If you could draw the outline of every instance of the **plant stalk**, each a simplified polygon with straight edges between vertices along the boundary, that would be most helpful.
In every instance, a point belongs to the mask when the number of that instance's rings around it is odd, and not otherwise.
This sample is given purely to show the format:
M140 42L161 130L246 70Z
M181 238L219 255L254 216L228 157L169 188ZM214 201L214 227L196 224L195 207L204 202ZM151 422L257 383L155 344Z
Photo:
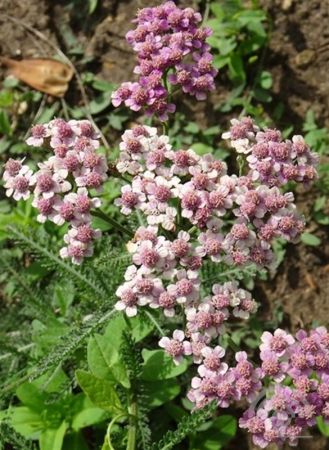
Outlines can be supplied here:
M91 214L96 217L98 217L112 225L114 228L121 232L125 234L131 238L133 237L133 233L129 230L123 226L118 222L114 219L109 216L102 211L98 210L94 211L91 211Z
M137 410L137 403L136 401L132 401L132 402L129 409L130 414L129 418L128 433L128 438L126 450L135 450L136 448L137 426L136 428Z

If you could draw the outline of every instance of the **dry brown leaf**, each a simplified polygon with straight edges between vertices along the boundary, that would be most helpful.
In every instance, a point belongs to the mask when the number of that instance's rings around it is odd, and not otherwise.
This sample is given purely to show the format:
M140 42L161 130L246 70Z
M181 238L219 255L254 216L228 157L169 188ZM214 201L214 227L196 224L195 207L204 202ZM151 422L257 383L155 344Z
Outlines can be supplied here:
M24 59L20 61L2 57L0 61L3 64L9 69L9 73L35 89L56 97L63 97L68 88L68 84L73 75L73 70L67 65L54 59Z

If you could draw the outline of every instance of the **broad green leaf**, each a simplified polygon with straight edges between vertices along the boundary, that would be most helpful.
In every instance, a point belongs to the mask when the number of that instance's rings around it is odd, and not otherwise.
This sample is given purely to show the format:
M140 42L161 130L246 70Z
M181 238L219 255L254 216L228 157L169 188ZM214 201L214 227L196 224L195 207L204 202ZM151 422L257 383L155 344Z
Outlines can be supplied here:
M16 394L18 398L19 398L24 405L29 407L33 411L41 413L45 407L45 402L47 398L47 395L41 393L39 389L35 385L31 383L26 383L17 388Z
M142 352L144 363L141 378L148 381L163 380L173 378L185 372L188 366L187 360L183 360L182 363L176 366L170 357L166 355L164 351L160 350L148 350L144 349Z
M215 15L217 20L220 21L222 21L225 16L225 13L223 7L218 4L214 2L213 1L210 5L211 12Z
M97 97L89 103L89 105L90 113L94 115L98 114L106 109L111 103L111 96L106 93L103 94L105 95L102 94Z
M251 10L245 10L240 12L235 15L235 19L239 21L243 26L247 25L251 23L259 23L265 20L266 20L266 13L260 10L255 10L249 9Z
M324 196L317 198L315 201L314 206L313 208L315 212L320 211L326 206L327 200L325 196Z
M113 90L118 86L115 84L95 77L92 81L92 87L97 90L105 92L109 95L111 94Z
M65 434L68 427L67 423L63 421L61 425L57 429L53 429L49 428L42 432L39 439L40 450L61 450Z
M329 225L329 215L321 211L318 211L314 213L313 216L317 223L321 224L322 225Z
M307 232L303 232L301 236L301 241L305 244L311 246L317 246L321 244L321 240L316 236L313 234Z
M200 128L198 124L194 122L189 122L188 125L185 126L184 130L185 132L195 134L200 132Z
M169 379L171 380L164 380L156 382L151 382L145 383L143 392L149 397L148 406L151 407L157 407L175 398L180 392L180 387L176 380Z
M19 433L28 438L35 437L43 430L45 425L39 413L33 412L30 408L23 406L10 408L9 416L10 414L10 422L15 430Z
M65 316L67 312L69 307L72 303L74 299L74 287L72 283L68 282L66 282L64 286L58 283L55 287L54 294L54 298L56 305L60 308L62 317L63 316Z
M96 407L90 407L92 408L85 409L81 411L73 417L72 424L72 429L76 431L85 427L90 426L103 421L106 417L104 410Z
M230 61L230 57L228 56L219 55L215 55L213 62L215 67L218 69L220 69L227 65Z
M119 381L124 387L129 388L130 384L126 369L120 358L119 349L116 344L117 337L114 333L111 338L106 336L96 335L89 340L87 353L88 363L90 369L94 375L101 379L104 379L110 381Z
M206 431L197 432L199 433L192 439L192 443L191 450L219 450L223 448L234 436L236 432L237 425L235 417L228 415L222 415L212 422L213 423L209 422L210 427L208 428L207 424L201 427Z
M134 317L128 319L131 325L130 333L133 338L135 342L139 342L142 340L151 333L154 328L154 326L148 318L141 314L138 315Z
M110 382L96 377L91 373L87 372L83 370L76 370L76 377L80 386L85 393L95 405L113 414L118 414L123 412L123 408L119 399L115 391L114 385Z
M193 149L197 154L201 156L213 152L213 148L205 143L200 142L198 143L194 143L192 146Z

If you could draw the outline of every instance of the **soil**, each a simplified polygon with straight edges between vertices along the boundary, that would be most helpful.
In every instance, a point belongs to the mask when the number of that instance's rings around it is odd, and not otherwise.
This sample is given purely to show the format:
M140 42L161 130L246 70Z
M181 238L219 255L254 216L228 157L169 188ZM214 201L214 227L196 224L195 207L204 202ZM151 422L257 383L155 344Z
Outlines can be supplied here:
M92 63L91 70L108 81L117 83L131 79L134 62L133 55L123 36L131 26L131 21L138 8L158 4L161 0L139 0L135 1L99 0L97 11L91 16L84 15L84 20L80 20L79 11L67 8L65 1L37 0L0 0L0 55L10 57L53 57L53 51L25 27L29 26L43 34L66 53L68 31L75 36L84 49L84 55ZM329 0L262 0L261 4L268 12L272 22L269 48L265 58L264 68L273 74L275 100L284 103L284 112L281 120L283 125L292 124L299 132L308 109L313 110L320 125L329 127ZM328 230L310 221L307 229L322 239L322 245L318 247L308 247L302 244L287 247L286 257L273 279L256 284L255 296L263 305L264 315L269 319L278 304L283 308L285 324L293 330L316 323L329 326L329 247ZM311 191L306 194L297 195L297 202L307 218L311 218L311 211L317 192ZM326 439L316 435L312 441L305 439L297 448L304 449L326 450L327 446ZM206 108L199 106L193 113L195 119L201 123L213 117ZM230 448L253 448L240 432ZM182 0L178 4L193 6L197 1ZM20 22L15 23L4 16L6 14ZM87 2L82 1L82 14ZM224 93L219 89L219 98Z
M284 118L295 126L301 125L307 112L311 108L323 125L329 127L329 29L328 25L329 19L329 0L309 0L305 1L293 0L261 0L261 4L268 12L272 22L269 52L266 63L274 78L274 90L279 100L283 101L285 108Z

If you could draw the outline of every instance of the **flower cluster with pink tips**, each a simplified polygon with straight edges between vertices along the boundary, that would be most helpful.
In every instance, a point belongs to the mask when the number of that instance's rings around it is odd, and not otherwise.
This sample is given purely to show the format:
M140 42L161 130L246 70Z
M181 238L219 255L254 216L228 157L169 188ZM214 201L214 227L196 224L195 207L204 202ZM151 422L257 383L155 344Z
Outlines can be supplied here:
M89 121L85 120L78 121L74 120L67 122L61 119L55 119L47 124L32 126L31 135L27 140L27 144L36 147L47 146L51 148L54 153L45 161L38 164L39 169L34 173L21 161L11 159L6 162L3 177L7 196L12 196L16 200L22 199L27 200L33 192L33 200L32 204L38 211L37 220L42 223L49 220L60 226L66 223L70 226L64 237L65 246L60 250L60 255L64 258L70 258L73 263L80 264L84 258L93 254L93 240L100 237L100 230L93 229L91 223L91 210L100 207L101 203L99 198L91 196L90 190L101 191L103 184L107 178L107 164L105 159L97 150L99 146L99 136Z
M247 155L247 160L250 171L248 175L253 180L269 186L280 186L290 181L301 182L308 185L317 178L317 173L315 167L318 160L318 154L311 152L309 147L305 142L302 136L298 135L293 136L291 140L284 140L280 131L275 129L261 130L250 117L246 117L241 120L231 119L231 129L221 136L225 139L230 139L231 146L239 153Z
M297 239L304 227L303 219L297 214L292 192L282 193L277 186L270 187L249 176L228 175L226 164L216 159L210 154L199 156L192 149L176 151L172 149L168 137L164 135L158 136L155 128L144 126L138 126L124 132L120 146L121 151L117 165L119 173L132 175L132 182L122 187L121 196L115 202L121 209L122 213L128 215L138 210L143 213L149 226L154 227L160 226L166 232L175 232L180 228L182 232L176 244L166 243L167 247L173 246L183 255L182 265L186 267L186 256L203 259L208 258L215 262L222 262L241 266L252 263L262 266L269 266L273 260L271 245L274 239L280 237L293 242ZM193 226L193 237L188 230Z
M138 82L124 82L112 95L112 102L114 106L118 106L122 103L134 111L145 109L146 114L151 115L156 114L162 122L168 119L168 113L175 112L175 105L170 102L166 81L168 72L168 82L182 88L183 92L193 96L198 100L204 100L208 91L215 89L214 81L217 71L213 66L210 48L206 41L211 34L211 29L199 26L202 19L200 14L189 8L182 9L176 6L173 1L168 1L157 7L145 8L139 11L134 21L137 25L135 29L128 32L125 38L137 54L138 63L133 71L139 76ZM189 55L190 60L186 61Z
M135 316L141 307L160 309L167 318L183 313L185 328L174 330L171 337L163 336L159 344L177 365L185 358L192 359L197 366L198 375L193 378L188 396L198 409L215 400L220 407L227 407L236 401L246 399L252 404L258 399L268 379L275 387L274 394L266 403L266 408L248 408L240 422L240 426L249 430L256 444L264 446L272 442L281 443L286 439L293 445L305 426L313 424L314 420L306 419L310 406L305 402L315 402L314 415L329 408L308 390L302 398L298 389L316 367L318 377L323 373L316 365L326 364L328 350L322 347L315 359L308 355L304 361L312 359L314 366L300 367L303 356L299 356L303 333L297 333L297 341L282 330L276 330L274 334L263 333L260 358L262 362L260 367L255 367L249 360L245 351L235 353L236 364L230 366L224 360L227 350L217 344L226 332L229 320L247 319L256 311L257 305L251 294L233 282L213 285L207 295L202 288L201 270L206 261L236 266L250 264L266 267L273 263L272 242L279 237L295 243L303 229L305 221L297 214L293 193L279 190L286 181L278 176L274 183L261 179L250 170L245 176L228 175L226 164L210 155L199 156L192 150L175 150L171 147L168 136L157 134L156 128L138 126L123 133L117 165L118 172L130 177L130 182L122 187L121 196L115 202L125 216L139 210L148 224L137 229L134 239L127 246L133 263L127 268L123 283L115 294L120 298L114 307L130 316ZM279 409L276 396L291 389L295 406L293 419ZM275 130L258 130L249 118L233 124L246 127L248 143L265 135L276 134ZM282 383L291 376L295 387L288 387ZM238 132L230 130L230 137L234 146ZM313 337L324 335L323 328L311 333ZM311 155L308 162L314 169L316 159ZM305 183L307 179L297 177L295 181ZM292 404L286 406L291 412Z
M194 363L198 364L198 375L192 379L191 388L187 397L194 403L196 408L201 408L210 402L216 401L219 407L227 407L237 400L246 399L251 406L245 411L239 422L240 427L248 430L252 435L253 442L263 449L272 443L281 445L286 441L294 447L308 427L315 425L317 416L322 416L325 421L329 421L329 334L325 327L320 327L308 333L303 330L298 331L294 337L279 328L272 333L265 331L261 337L260 354L261 365L257 368L248 360L246 352L236 352L235 357L236 363L230 367L224 360L226 351L218 345L211 347L207 341L201 344ZM178 364L184 356L193 355L193 334L191 342L184 340L184 333L176 329L172 339L162 338L159 343Z
M258 398L258 408L251 406L244 414L240 421L240 427L247 429L252 435L254 443L263 448L267 447L270 443L283 444L286 440L291 445L297 445L299 437L310 427L316 424L316 418L320 416L328 423L329 419L329 334L325 327L319 327L309 333L303 330L298 331L294 337L279 329L272 334L268 332L263 333L261 340L260 351L261 367L255 370L260 370L262 382L266 388L266 396L261 403Z

